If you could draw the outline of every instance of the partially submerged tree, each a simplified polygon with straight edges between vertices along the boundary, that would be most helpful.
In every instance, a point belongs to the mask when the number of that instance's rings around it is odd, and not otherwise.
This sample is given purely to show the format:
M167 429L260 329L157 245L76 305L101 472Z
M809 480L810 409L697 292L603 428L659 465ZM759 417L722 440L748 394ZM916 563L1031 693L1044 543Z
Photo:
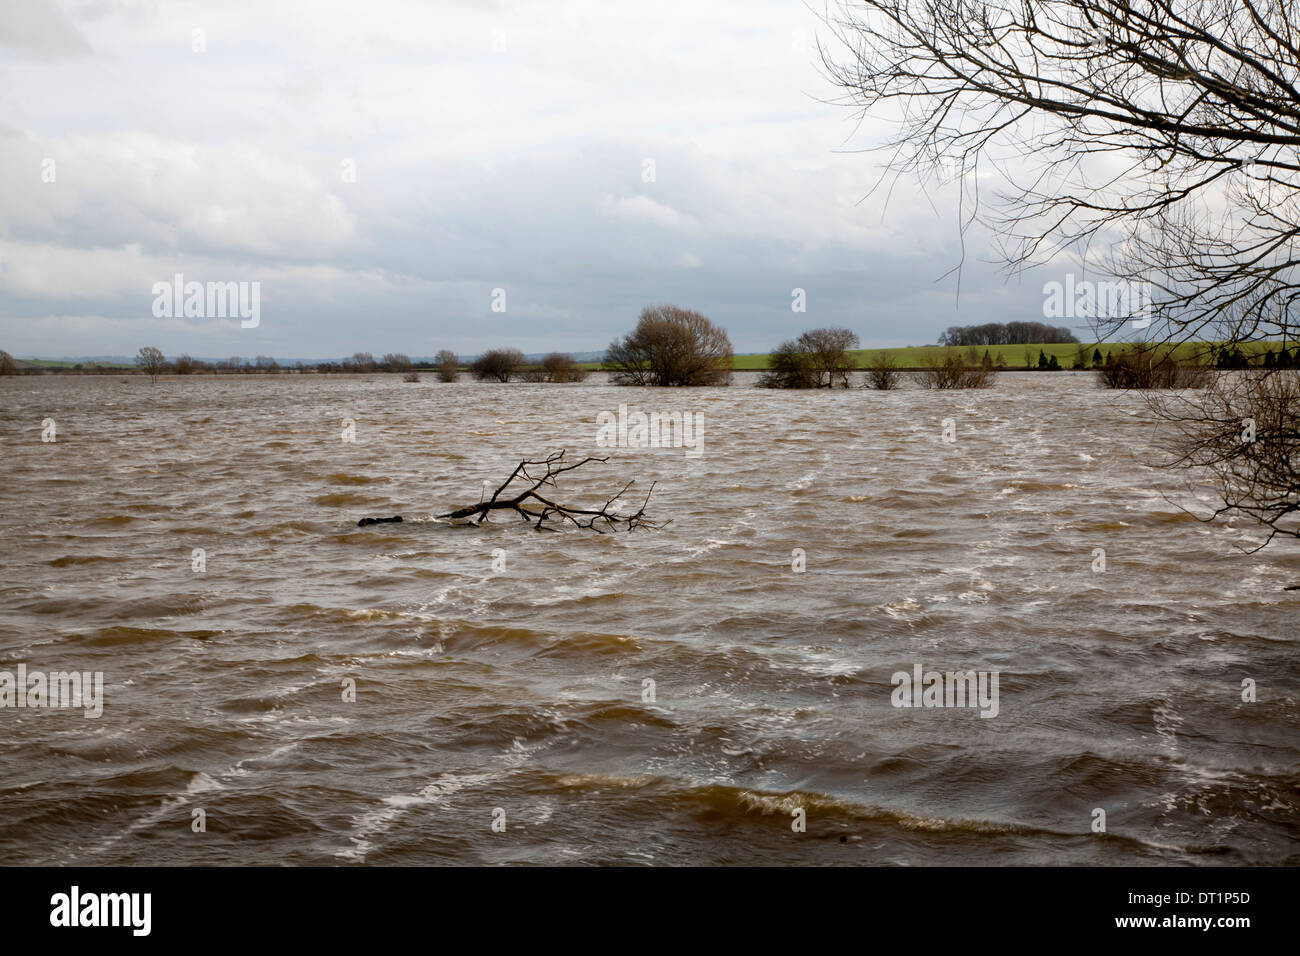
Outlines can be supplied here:
M587 370L569 355L564 353L553 352L545 356L542 361L541 366L546 376L545 380L552 383L559 383L580 382L585 380L588 374Z
M636 328L620 340L616 339L606 353L604 367L611 371L613 383L626 385L683 386L725 385L731 383L733 352L727 333L700 313L667 305L642 310Z
M1176 446L1182 461L1209 471L1222 502L1206 520L1238 514L1254 519L1267 529L1267 536L1252 552L1265 546L1277 536L1300 537L1300 395L1300 371L1287 369L1270 372L1257 370L1223 373L1215 377L1196 399L1165 402L1166 414L1179 424L1181 439Z
M8 376L17 374L17 366L12 356L6 351L0 349L0 375L4 375Z
M343 364L348 371L367 373L375 371L376 363L373 354L368 352L357 352L349 359L345 359Z
M445 349L439 351L435 357L434 362L440 382L454 382L458 380L460 373L460 361L456 353Z
M983 388L991 386L996 378L996 370L990 365L969 362L948 350L942 360L920 371L919 380L923 387L933 389L956 389Z
M557 477L592 462L605 463L608 457L588 457L573 463L565 463L566 450L561 450L544 459L521 461L510 475L493 493L476 504L456 509L436 517L449 521L480 525L495 511L511 512L532 523L537 530L559 530L555 525L569 524L603 533L607 530L657 529L664 525L647 517L645 511L654 488L653 484L636 510L620 511L615 505L636 482L628 481L618 492L592 507L581 507L559 503L554 498L558 490ZM383 522L401 522L401 516L380 519L364 518L357 523L362 526Z
M783 342L769 356L768 369L759 379L758 386L773 388L818 388L849 387L849 377L856 368L856 360L847 353L859 344L858 336L849 329L839 328L824 328L804 332L795 340Z
M507 382L522 370L526 363L525 357L519 349L507 348L489 350L478 357L470 366L470 370L478 381L487 381Z
M135 364L151 377L151 382L156 382L157 377L165 371L166 361L164 354L155 347L141 347L135 358Z
M891 390L900 387L901 375L897 365L887 352L880 351L872 360L867 369L867 386L879 390Z
M1194 361L1179 361L1171 350L1151 346L1135 348L1120 354L1118 358L1102 366L1097 372L1098 383L1104 387L1118 389L1188 389L1205 387L1213 378L1212 370Z

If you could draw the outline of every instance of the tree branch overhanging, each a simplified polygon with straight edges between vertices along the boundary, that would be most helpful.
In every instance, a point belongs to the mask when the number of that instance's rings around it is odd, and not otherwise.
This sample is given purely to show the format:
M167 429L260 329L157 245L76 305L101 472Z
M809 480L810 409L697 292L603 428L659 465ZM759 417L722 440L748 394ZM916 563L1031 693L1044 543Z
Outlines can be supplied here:
M1169 342L1271 335L1294 341L1300 331L1294 307L1300 296L1296 249L1300 242L1300 4L1293 0L1032 0L845 0L838 13L826 16L838 53L824 45L821 58L831 80L862 115L887 106L898 110L898 135L886 148L895 174L946 165L962 169L962 226L979 219L996 232L1008 267L1016 272L1074 249L1087 261L1091 245L1112 250L1090 269L1156 288L1151 332ZM992 169L1008 187L991 204L982 200L988 186L966 173ZM1097 322L1099 337L1124 332L1130 315L1107 315Z

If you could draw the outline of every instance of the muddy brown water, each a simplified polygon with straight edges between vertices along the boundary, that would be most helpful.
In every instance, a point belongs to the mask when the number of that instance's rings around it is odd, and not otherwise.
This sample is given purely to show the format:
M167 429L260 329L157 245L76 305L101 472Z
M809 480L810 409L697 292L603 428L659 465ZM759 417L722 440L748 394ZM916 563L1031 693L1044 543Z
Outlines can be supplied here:
M1160 428L1138 396L1098 390L1087 374L1004 374L989 391L773 393L745 386L687 391L578 386L403 383L399 377L245 376L162 379L57 376L1 379L0 670L103 672L103 714L56 708L0 708L0 855L9 864L559 864L1300 863L1300 661L1296 641L1300 548L1286 541L1249 556L1250 526L1200 523L1182 510L1210 504L1210 486L1155 466ZM540 533L509 517L470 529L426 519L477 499L520 459L559 449L612 456L561 481L562 497L588 501L634 478L667 528L630 534ZM893 674L922 670L999 672L998 710L893 707ZM703 449L597 447L597 417L622 405L648 412L703 413ZM356 528L359 517L394 514L405 522ZM1091 833L1097 809L1106 811L1106 836ZM1255 680L1257 700L1242 701L1242 679Z

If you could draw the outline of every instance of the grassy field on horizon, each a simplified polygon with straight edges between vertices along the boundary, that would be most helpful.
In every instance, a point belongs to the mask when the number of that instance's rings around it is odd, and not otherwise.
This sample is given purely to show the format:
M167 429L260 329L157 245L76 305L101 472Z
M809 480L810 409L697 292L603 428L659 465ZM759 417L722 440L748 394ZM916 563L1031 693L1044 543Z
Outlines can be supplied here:
M1095 351L1099 349L1104 360L1109 352L1116 356L1133 348L1134 342L1104 342L1098 343L1045 344L1041 343L988 347L946 347L937 345L860 349L849 352L859 368L867 368L878 354L884 352L900 369L919 369L941 362L947 352L980 362L986 350L996 365L1000 355L1008 368L1036 367L1040 350L1050 360L1054 354L1062 369L1070 369L1081 359L1086 367L1091 367ZM733 369L739 371L760 371L768 368L769 353L750 353L734 355ZM1208 347L1206 343L1182 343L1174 351L1178 359L1186 361L1196 359L1204 360ZM1268 349L1277 349L1282 342L1251 342L1241 345L1242 353L1253 358ZM601 363L582 363L588 369L599 370Z

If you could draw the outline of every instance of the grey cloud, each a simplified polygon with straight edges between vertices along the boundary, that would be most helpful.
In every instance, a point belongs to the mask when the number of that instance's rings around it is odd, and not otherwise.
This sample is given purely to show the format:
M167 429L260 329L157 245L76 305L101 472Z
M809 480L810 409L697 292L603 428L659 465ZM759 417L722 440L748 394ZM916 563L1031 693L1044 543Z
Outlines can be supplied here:
M54 0L8 0L0 6L0 46L36 57L52 58L90 54L91 49L85 38L66 18Z

